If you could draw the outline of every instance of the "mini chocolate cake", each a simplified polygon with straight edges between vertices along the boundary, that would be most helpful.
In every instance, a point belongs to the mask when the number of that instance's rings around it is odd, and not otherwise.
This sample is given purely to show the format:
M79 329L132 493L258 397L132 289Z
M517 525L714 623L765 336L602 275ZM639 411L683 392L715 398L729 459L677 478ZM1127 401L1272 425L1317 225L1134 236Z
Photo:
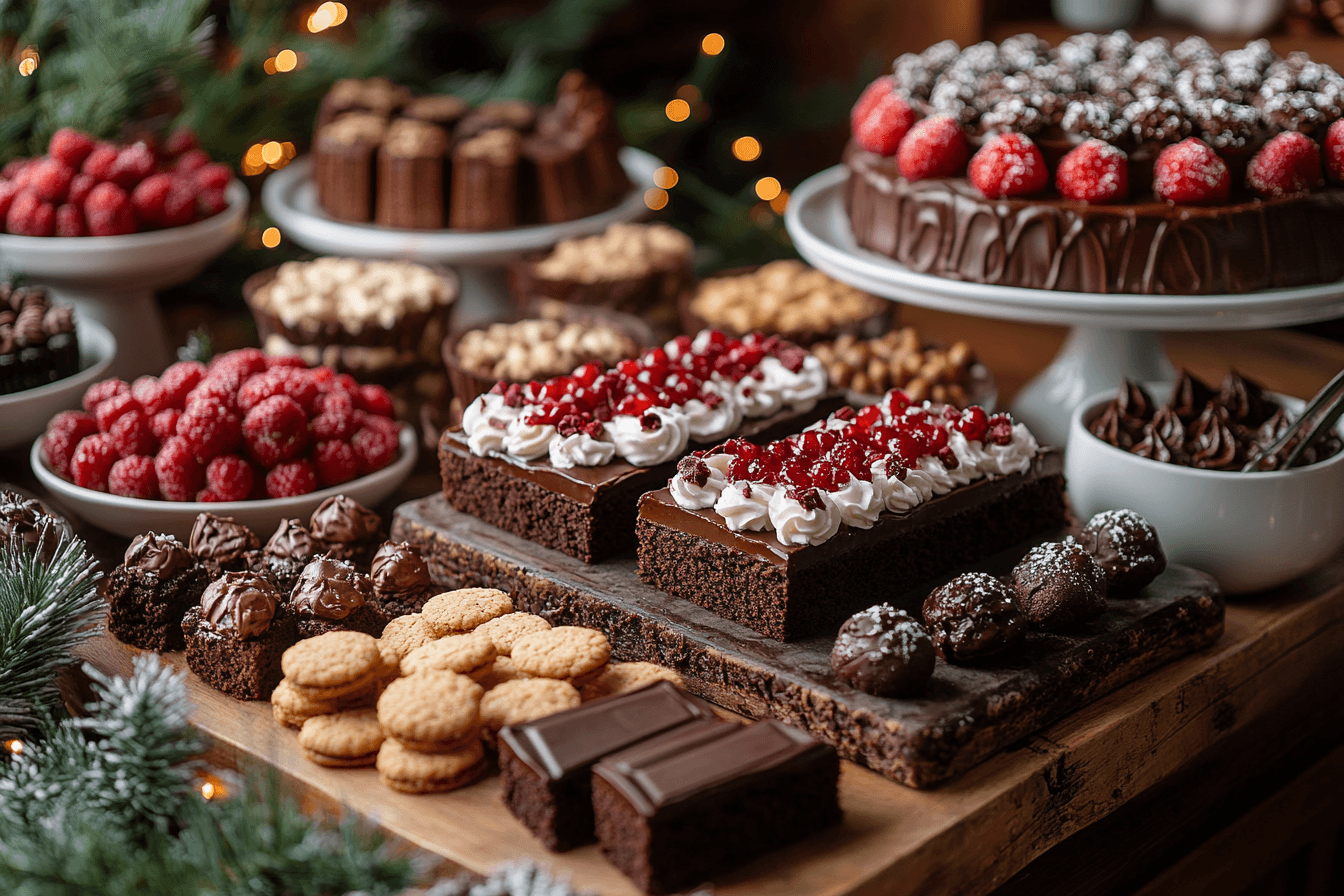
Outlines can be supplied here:
M12 549L38 553L45 563L50 563L62 538L69 532L68 525L49 515L40 502L11 491L0 491L0 548L8 547Z
M902 697L918 694L931 678L935 665L935 649L928 633L918 620L888 604L880 604L855 614L842 625L830 655L831 668L841 680L865 692L882 697Z
M442 128L424 121L401 119L391 124L378 151L376 223L389 227L420 229L441 229L444 225L444 196L446 155L449 142L448 135Z
M1155 529L1143 517L1131 510L1121 509L1101 512L1093 516L1077 537L1078 544L1091 554L1106 575L1108 597L1132 596L1151 582L1166 569L1166 558Z
M289 594L303 569L323 549L298 519L286 519L281 522L262 550L250 552L248 566L250 570L269 579L282 595Z
M367 569L374 553L382 541L382 521L378 514L344 495L337 495L323 501L310 517L309 530L318 547L318 551L336 559L350 562L359 570Z
M365 79L339 78L322 98L315 125L319 129L348 112L366 112L387 119L414 101L410 90L379 76Z
M716 721L684 726L603 759L593 769L593 805L597 835L604 856L648 894L665 893L698 884L842 821L838 798L839 761L834 749L774 720L744 726Z
M1071 539L1060 542L1050 542L1034 547L1012 571L1009 580L1017 606L1030 624L1048 630L1066 630L1096 618L1105 612L1107 604L1106 574L1087 551Z
M373 591L371 604L385 623L400 616L419 613L425 602L439 590L431 580L428 568L420 552L407 543L388 541L381 546L372 558L370 575Z
M414 98L402 109L401 114L403 118L426 122L447 130L451 129L468 111L470 107L465 100L453 95L428 95Z
M288 598L287 605L296 617L300 637L309 638L332 631L345 630L358 631L378 638L387 620L369 603L374 593L368 577L358 572L350 563L322 555L305 566Z
M51 305L45 289L41 287L15 287L4 284L0 286L0 395L36 388L72 375L79 370L79 348L73 317L73 307Z
M321 206L331 217L344 221L367 222L373 218L375 155L387 130L386 119L373 113L349 112L316 131L313 146L313 176Z
M121 641L146 650L165 651L180 650L184 645L182 623L183 617L189 607L198 603L210 580L210 576L203 564L196 560L184 545L172 536L150 533L137 536L126 551L123 562L110 575L105 593L109 604L108 630Z
M449 223L451 228L472 231L502 230L518 225L518 165L522 141L517 131L505 128L494 128L463 140L454 147L452 154Z
M212 580L222 571L242 571L248 567L248 554L261 546L256 534L246 526L229 517L222 517L207 513L200 513L194 522L188 545L189 550L205 567Z
M931 593L924 602L922 609L923 618L938 655L951 662L965 663L1008 650L1022 642L1027 632L1027 624L1015 605L1013 591L996 577L984 573L970 572L959 576Z
M520 133L531 131L537 121L538 109L535 104L520 100L493 100L485 103L470 112L462 119L454 134L460 140L467 140L491 130L505 129Z
M182 621L188 665L207 684L237 699L259 700L268 699L282 677L281 658L284 651L298 641L294 616L280 600L280 595L266 579L249 572L228 572L205 588L199 603L188 609Z
M658 682L637 691L606 697L534 721L505 727L498 733L501 795L505 806L549 849L559 853L593 841L594 835L590 768L602 757L679 726L716 718L707 704L684 693L668 682Z

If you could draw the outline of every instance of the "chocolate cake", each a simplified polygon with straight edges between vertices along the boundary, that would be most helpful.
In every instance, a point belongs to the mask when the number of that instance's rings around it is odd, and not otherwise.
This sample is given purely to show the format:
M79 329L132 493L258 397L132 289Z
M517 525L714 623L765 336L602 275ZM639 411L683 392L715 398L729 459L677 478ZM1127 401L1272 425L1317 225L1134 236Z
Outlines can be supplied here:
M319 107L316 123L318 129L348 112L367 112L382 118L388 118L414 102L410 90L380 76L364 79L346 78L338 79L323 97Z
M449 202L449 223L451 228L478 231L507 229L518 224L518 170L522 139L516 131L506 128L495 128L467 138L456 144L452 153L452 187Z
M387 131L386 119L373 113L350 112L319 128L315 133L313 147L313 176L321 206L332 217L343 221L366 222L373 219L375 179L375 161L379 147Z
M293 588L302 570L320 551L318 543L298 519L286 519L281 521L276 530L263 548L249 553L247 569L267 578L283 596L288 594Z
M325 499L312 514L309 523L309 530L318 547L318 552L336 560L347 561L360 570L367 570L373 555L382 542L382 520L378 514L345 495L341 494Z
M867 693L882 697L914 696L924 689L933 674L936 662L934 645L928 633L918 620L888 604L880 604L854 614L842 625L830 655L831 668L841 680Z
M440 127L427 122L409 118L395 121L389 126L378 152L376 186L376 223L382 226L415 229L441 229L444 225L445 156L449 143L448 134Z
M13 287L4 283L0 288L0 395L36 388L78 373L80 361L78 342L71 305L51 305L45 288L40 287Z
M962 663L974 661L1009 650L1021 644L1027 633L1026 621L1019 612L1014 601L1014 593L1000 579L983 572L963 573L929 594L922 606L922 615L937 653L950 662Z
M716 718L706 703L685 694L668 682L658 682L637 691L599 699L578 707L523 724L507 726L498 734L501 795L505 805L550 851L563 852L594 840L590 768L601 758L657 734L682 726Z
M370 576L373 592L371 604L385 623L400 616L419 613L426 601L440 590L431 580L428 568L420 552L405 542L387 541L379 548L372 559Z
M203 564L197 561L183 544L172 536L149 533L134 538L124 556L124 560L110 575L105 593L109 604L108 629L120 641L146 650L163 651L179 650L184 646L182 620L188 608L198 603L211 578Z
M666 481L688 444L709 444L728 436L763 440L794 430L838 405L840 397L826 393L825 372L815 359L793 345L753 335L740 342L706 330L694 340L684 336L603 372L600 365L588 364L574 375L525 386L500 384L467 407L460 430L450 429L441 437L439 453L444 493L450 504L496 526L591 563L633 547L636 506L640 495Z
M281 601L278 593L265 578L246 572L228 572L205 588L199 603L189 608L182 619L188 665L194 673L211 686L237 699L250 700L268 699L282 678L281 659L283 652L299 640L294 616Z
M211 579L216 578L222 571L242 571L248 567L249 553L261 547L257 535L249 528L230 517L223 517L208 513L200 513L194 522L188 545L191 554L202 563Z
M1061 527L1066 519L1061 453L1038 445L1025 426L975 407L963 411L912 406L899 390L892 390L880 405L838 411L826 423L762 448L735 442L682 460L669 486L642 496L637 523L639 574L647 583L778 640L798 640L836 623L871 604L876 582L919 582L994 553L1037 533Z
M839 765L834 749L774 720L743 726L715 720L683 726L603 759L593 769L593 806L597 834L603 855L647 893L666 893L700 883L841 822L837 792Z
M307 638L333 631L349 630L362 632L376 638L380 636L387 620L370 602L374 593L369 578L356 570L350 563L324 555L316 558L305 566L286 602L288 608L296 618L299 637Z
M1263 39L1221 54L1195 36L1172 48L1163 37L1137 43L1126 33L1075 35L1053 48L1029 34L959 50L951 41L896 59L890 80L874 86L855 109L855 136L843 159L849 175L844 199L857 246L891 257L914 271L978 283L1098 293L1163 294L1233 294L1327 282L1344 277L1344 257L1334 249L1344 237L1344 188L1316 185L1320 174L1290 189L1269 189L1245 172L1278 134L1301 132L1321 143L1328 125L1340 116L1344 77L1298 52L1280 59ZM888 90L907 106L913 118L947 116L960 127L972 149L1009 133L1037 146L1048 170L1041 186L1008 195L988 196L958 170L951 176L905 177L899 159L898 131L886 145L870 133L863 117ZM1194 137L1222 161L1231 190L1203 204L1184 198L1169 202L1150 192L1160 151ZM1093 202L1072 198L1068 185L1055 188L1061 158L1090 139L1122 152L1128 190Z

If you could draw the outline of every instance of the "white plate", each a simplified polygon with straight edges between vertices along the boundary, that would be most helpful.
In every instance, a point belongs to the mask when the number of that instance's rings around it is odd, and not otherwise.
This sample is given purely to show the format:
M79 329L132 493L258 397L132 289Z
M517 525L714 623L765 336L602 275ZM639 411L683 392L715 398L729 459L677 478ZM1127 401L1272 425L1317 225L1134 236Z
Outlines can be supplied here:
M54 415L63 410L78 406L83 393L91 384L102 378L117 355L117 342L110 332L95 320L79 320L77 324L81 369L73 375L40 387L0 396L0 450L27 443L44 432L47 424Z
M61 478L49 469L42 454L40 436L33 444L30 454L32 467L40 482L74 513L92 525L126 538L151 531L173 535L186 543L196 517L201 511L231 517L246 525L265 540L284 518L306 519L328 497L343 494L368 507L374 507L393 493L409 475L417 459L417 438L414 429L403 424L399 431L400 457L387 467L353 481L297 497L214 503L147 500L123 497L81 488Z
M412 230L342 222L328 217L317 203L311 156L302 157L268 177L262 189L262 205L286 236L313 252L371 257L401 257L432 262L468 264L497 263L530 251L545 249L562 240L602 232L611 224L636 220L649 214L643 198L644 191L653 185L653 174L663 163L653 155L632 147L623 147L619 157L633 187L617 206L592 216L562 223L519 227L501 231L477 232L454 230Z
M865 291L917 305L985 317L1051 324L1086 326L1125 330L1212 330L1262 328L1298 324L1344 316L1344 282L1232 295L1177 296L1081 293L972 283L915 272L889 258L856 246L842 197L848 170L837 165L805 180L793 193L785 215L787 229L799 253L814 266Z

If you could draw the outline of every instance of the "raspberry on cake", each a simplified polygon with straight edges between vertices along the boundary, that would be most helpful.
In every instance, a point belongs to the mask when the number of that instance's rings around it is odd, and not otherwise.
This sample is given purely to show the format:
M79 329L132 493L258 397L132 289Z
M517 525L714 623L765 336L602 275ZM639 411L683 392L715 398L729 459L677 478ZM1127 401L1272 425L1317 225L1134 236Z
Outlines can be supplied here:
M1007 133L998 135L986 141L971 159L969 167L969 179L987 199L1030 195L1043 189L1048 181L1048 171L1041 151L1030 138L1020 134Z
M1098 204L1122 200L1129 194L1128 159L1123 150L1096 139L1089 139L1066 154L1060 161L1056 171L1056 190L1066 199Z

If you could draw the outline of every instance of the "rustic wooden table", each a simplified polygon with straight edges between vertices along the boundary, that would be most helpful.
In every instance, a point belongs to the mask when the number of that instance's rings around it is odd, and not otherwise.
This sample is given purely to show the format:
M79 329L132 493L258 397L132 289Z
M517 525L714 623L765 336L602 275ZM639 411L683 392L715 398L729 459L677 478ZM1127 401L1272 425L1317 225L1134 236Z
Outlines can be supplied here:
M1341 878L1333 865L1344 809L1344 555L1307 577L1277 591L1229 605L1225 634L1216 644L1122 688L933 791L915 792L846 762L841 779L844 826L715 882L718 893L1044 893L1328 892ZM224 765L258 762L276 768L318 807L351 809L451 864L482 871L507 858L525 855L543 860L604 895L632 893L633 888L590 847L560 856L548 855L502 807L493 778L454 793L425 797L399 795L381 786L372 770L331 770L303 760L290 732L271 721L268 704L234 702L192 679L197 725L217 744L211 756ZM1206 379L1219 380L1229 365L1276 391L1307 397L1344 364L1344 347L1289 331L1175 335L1167 341L1172 358ZM1047 362L1063 339L1064 330L988 321L906 307L901 316L937 339L967 338L997 376L1005 401ZM110 672L128 669L132 651L106 638L89 645L86 658ZM398 499L421 496L438 488L433 469L424 469L407 484ZM125 543L89 532L95 551L114 564ZM20 456L1 457L4 476L32 486Z

